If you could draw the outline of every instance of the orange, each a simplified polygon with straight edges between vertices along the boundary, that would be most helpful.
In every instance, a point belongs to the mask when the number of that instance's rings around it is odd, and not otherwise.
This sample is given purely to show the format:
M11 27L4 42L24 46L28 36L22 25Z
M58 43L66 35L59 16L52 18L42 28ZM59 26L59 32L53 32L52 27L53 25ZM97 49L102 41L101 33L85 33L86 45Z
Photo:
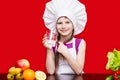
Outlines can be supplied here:
M30 69L26 69L23 73L23 76L24 80L34 80L35 78L35 74L34 70Z
M35 76L36 80L45 80L46 78L46 74L42 71L39 70L35 72Z

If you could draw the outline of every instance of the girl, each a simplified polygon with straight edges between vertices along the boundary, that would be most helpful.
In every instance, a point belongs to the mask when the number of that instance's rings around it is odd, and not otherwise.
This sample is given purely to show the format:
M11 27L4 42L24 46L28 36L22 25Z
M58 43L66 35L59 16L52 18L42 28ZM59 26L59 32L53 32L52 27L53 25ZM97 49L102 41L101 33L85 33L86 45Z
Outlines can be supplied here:
M82 32L84 28L86 21L86 15L85 8L83 4L80 4L80 2L76 0L70 0L70 3L66 0L53 0L46 5L46 9L43 17L46 25L48 29L53 30L54 30L58 33L56 45L52 48L49 48L48 41L49 43L46 33L44 36L43 40L43 44L46 48L47 52L46 61L46 68L48 73L51 74L55 74L53 73L60 74L78 74L83 73L84 63L85 59L86 43L84 39L78 39L74 38L74 34L75 35ZM52 21L50 24L48 19L52 17L47 15L50 15L51 14L49 13L56 10L52 10L50 9L54 9L58 10L56 6L52 5L53 3L55 4L59 3L59 4L63 5L63 1L65 3L64 1L66 1L66 6L68 2L69 6L64 7L64 9L60 10L60 8L58 12L55 13L58 15L54 15L56 21ZM80 7L81 8L76 10L79 11L81 11L82 15L81 22L79 16L76 16L80 14L78 12L77 15L75 13L71 13L74 11L76 11L72 8L70 9L70 6L74 5L73 6L75 5ZM71 9L73 9L74 10L70 13ZM53 24L51 28L51 24L54 23L54 27ZM57 5L57 6L61 7L58 5ZM51 7L54 6L54 8ZM50 19L52 20L54 18ZM68 10L69 8L70 10ZM49 14L47 14L48 12ZM62 12L64 13L61 13Z

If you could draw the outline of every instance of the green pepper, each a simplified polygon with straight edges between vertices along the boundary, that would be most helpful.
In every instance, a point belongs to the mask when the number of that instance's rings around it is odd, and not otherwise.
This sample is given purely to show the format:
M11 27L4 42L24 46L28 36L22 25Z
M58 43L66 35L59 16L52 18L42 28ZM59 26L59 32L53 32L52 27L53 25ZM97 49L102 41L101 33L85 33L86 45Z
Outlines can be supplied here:
M107 76L105 80L114 80L114 76L113 75L109 75L108 78Z

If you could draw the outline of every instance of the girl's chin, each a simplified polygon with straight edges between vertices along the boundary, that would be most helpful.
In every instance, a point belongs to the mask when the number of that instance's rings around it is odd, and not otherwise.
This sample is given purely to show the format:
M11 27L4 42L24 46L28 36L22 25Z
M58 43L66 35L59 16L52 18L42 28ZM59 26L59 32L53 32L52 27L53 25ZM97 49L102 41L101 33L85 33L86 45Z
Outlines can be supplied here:
M60 34L66 36L70 34L70 32L68 31L62 31L64 32L60 31Z
M61 33L62 36L68 36L70 34L66 33Z

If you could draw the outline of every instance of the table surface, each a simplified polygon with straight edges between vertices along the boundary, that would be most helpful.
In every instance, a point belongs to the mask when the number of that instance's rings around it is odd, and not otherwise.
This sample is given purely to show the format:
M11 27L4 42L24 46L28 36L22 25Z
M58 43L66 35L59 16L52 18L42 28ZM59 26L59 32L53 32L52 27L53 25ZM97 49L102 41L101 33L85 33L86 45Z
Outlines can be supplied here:
M67 74L65 75L47 75L47 79L45 80L105 80L106 77L110 75L111 74L88 74L76 75L68 74L70 75ZM0 74L0 80L7 80L6 76L8 75L6 74Z

